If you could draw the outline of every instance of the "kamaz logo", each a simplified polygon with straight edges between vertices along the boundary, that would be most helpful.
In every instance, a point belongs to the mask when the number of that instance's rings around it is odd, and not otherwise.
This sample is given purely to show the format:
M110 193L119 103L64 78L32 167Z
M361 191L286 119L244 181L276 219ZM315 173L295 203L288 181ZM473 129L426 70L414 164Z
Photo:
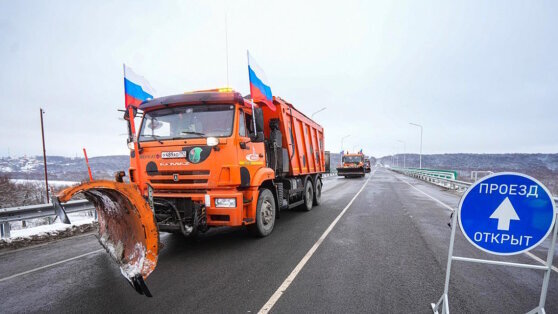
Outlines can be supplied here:
M176 183L177 182L179 181L179 177L178 174L173 174L173 179Z
M159 165L163 167L170 166L185 166L191 164L188 162L161 162Z

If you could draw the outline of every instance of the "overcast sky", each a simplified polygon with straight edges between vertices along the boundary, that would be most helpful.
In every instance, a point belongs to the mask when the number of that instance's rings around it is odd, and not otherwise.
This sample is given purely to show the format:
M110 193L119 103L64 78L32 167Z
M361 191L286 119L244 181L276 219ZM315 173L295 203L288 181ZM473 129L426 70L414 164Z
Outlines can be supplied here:
M477 153L532 152L558 152L558 6L552 1L366 1L204 1L118 1L0 1L0 156L41 155L39 108L44 107L47 150L48 155L81 156L82 146L93 156L127 153L125 123L117 110L124 107L122 62L148 79L160 96L226 85L225 16L228 16L229 61L230 85L244 94L249 92L246 50L250 52L266 72L274 94L288 100L307 115L326 106L315 118L325 129L326 150L341 151L341 137L348 134L344 149L364 149L366 154L381 156L403 151L403 140L408 152L419 152L419 129L408 124L412 122L424 124L424 153L472 152Z

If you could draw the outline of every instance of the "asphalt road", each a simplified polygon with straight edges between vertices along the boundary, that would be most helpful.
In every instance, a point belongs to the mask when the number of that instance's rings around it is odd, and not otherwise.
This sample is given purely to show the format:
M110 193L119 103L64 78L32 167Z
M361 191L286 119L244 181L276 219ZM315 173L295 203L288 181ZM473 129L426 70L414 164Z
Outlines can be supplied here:
M436 186L380 169L363 179L325 178L323 203L310 212L292 211L283 212L272 235L262 239L253 239L242 229L214 229L192 242L167 233L160 238L164 246L159 258L158 267L146 281L154 298L146 298L133 291L92 234L0 254L0 312L148 312L255 313L267 305L273 313L331 313L335 312L402 313L430 313L430 303L437 301L442 294L450 232L448 207L457 207L459 196ZM488 265L454 262L449 293L450 311L457 313L524 313L537 306L542 280L542 271ZM506 258L495 258L475 248L457 233L455 255L537 264L533 257L525 254ZM547 313L558 313L558 272L552 272L546 306ZM548 246L548 241L531 253L540 258L545 258L544 245Z

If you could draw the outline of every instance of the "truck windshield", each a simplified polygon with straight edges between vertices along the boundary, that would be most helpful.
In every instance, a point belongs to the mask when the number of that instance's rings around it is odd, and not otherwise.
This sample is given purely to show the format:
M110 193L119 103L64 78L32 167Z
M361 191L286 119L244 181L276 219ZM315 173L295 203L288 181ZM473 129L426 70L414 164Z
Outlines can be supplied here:
M362 157L356 156L344 156L343 158L343 162L346 163L357 163L362 162Z
M167 108L145 113L139 137L139 141L159 141L168 139L187 138L214 137L227 137L232 134L234 113L234 106L225 104L214 104L210 105L192 105L180 107Z

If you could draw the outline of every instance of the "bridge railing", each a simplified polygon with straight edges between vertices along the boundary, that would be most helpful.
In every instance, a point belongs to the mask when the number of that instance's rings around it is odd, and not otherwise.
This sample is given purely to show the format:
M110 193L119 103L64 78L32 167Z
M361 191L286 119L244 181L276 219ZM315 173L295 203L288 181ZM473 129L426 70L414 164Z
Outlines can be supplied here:
M403 168L391 168L391 170L412 177L451 189L456 190L466 190L471 184L470 182L462 181L456 179L457 175L456 171L425 169Z
M445 177L444 173L448 171L442 170L439 171L430 169L421 171L420 169L393 168L392 168L390 169L396 172L428 182L454 190L462 192L471 186L474 182L469 182L457 180ZM553 196L553 198L558 205L558 197Z
M51 217L55 217L56 215L52 202L48 204L44 204L4 208L0 209L0 238L6 238L10 237L10 222L21 221L40 218ZM76 200L61 204L67 213L73 213L85 211L95 211L95 208L93 204L86 200Z

